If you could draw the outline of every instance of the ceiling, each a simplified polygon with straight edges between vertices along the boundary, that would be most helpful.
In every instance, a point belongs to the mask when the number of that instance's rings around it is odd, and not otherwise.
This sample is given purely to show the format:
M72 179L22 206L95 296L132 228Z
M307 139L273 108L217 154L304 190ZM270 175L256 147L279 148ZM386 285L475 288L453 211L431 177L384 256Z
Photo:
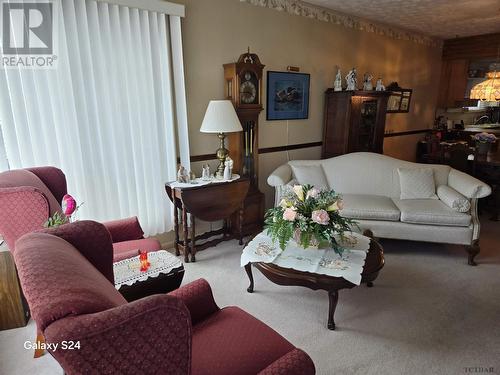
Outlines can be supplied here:
M306 2L354 16L366 19L444 39L500 32L500 0L348 0L305 0Z

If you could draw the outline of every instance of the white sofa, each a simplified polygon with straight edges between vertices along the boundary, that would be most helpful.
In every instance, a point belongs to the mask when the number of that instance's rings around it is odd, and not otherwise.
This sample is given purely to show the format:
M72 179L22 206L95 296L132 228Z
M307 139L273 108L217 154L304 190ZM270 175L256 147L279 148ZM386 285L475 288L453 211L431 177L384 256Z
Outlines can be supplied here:
M474 177L444 165L417 164L400 160L379 154L361 152L348 154L324 160L293 160L279 167L269 176L267 182L276 189L275 205L279 203L284 188L288 185L308 183L319 187L323 185L342 194L344 202L343 216L355 219L361 230L370 229L376 237L466 245L469 265L475 265L474 258L479 252L479 238L480 228L477 212L477 200L490 194L490 187ZM443 185L453 189L452 193L461 197L470 208L467 212L459 212L455 209L451 208L436 196L435 199L401 199L400 175L397 168L410 169L432 168L436 188ZM324 180L319 175L322 170L324 174Z

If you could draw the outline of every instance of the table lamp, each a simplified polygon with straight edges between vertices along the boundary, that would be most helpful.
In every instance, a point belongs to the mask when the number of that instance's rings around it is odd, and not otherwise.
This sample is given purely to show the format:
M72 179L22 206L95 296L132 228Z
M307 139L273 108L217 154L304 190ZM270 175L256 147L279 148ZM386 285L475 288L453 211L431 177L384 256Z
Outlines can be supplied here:
M220 141L220 146L216 153L217 158L220 162L216 172L216 178L223 178L225 160L228 155L228 151L225 147L224 141L225 137L225 133L234 132L238 132L243 130L233 105L231 101L227 100L213 100L209 102L200 130L200 132L207 133L217 133Z

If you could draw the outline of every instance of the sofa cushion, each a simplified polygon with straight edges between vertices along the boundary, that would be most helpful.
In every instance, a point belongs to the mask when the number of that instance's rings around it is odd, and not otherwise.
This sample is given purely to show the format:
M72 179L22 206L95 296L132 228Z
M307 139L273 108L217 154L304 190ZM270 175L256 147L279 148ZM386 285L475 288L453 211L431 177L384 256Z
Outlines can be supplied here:
M237 307L226 307L193 327L192 348L192 360L191 375L234 375L257 374L272 363L293 350L294 346L272 329L257 319Z
M317 188L329 188L327 180L322 165L291 165L294 177L300 185L308 184L312 185Z
M31 233L22 237L16 242L15 261L19 271L19 278L33 317L41 331L53 322L65 317L100 312L126 303L124 297L115 289L114 285L89 262L79 251L68 242L56 236L45 233Z
M391 199L386 197L373 195L349 194L342 194L342 198L344 202L344 207L341 213L342 216L354 219L376 220L399 221L400 217L400 212Z
M401 221L407 223L434 225L457 226L461 226L466 227L470 225L471 219L471 215L458 212L450 208L439 200L429 199L424 199L402 200L392 199L401 212Z
M134 240L118 242L113 243L113 262L116 262L133 257L138 255L138 251L141 250L148 252L156 251L161 249L159 241L153 238L146 238L144 239Z
M434 178L434 171L430 168L398 168L398 172L400 180L400 184L401 192L400 199L437 199L436 192L436 188Z
M467 212L470 210L471 206L469 199L464 196L452 188L446 185L440 185L437 190L437 194L440 200L448 206L458 212Z

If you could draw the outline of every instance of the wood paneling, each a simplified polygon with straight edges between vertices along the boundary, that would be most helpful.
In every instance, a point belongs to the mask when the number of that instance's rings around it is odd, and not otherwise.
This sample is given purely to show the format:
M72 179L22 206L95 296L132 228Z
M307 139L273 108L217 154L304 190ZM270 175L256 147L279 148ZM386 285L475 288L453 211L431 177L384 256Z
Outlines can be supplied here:
M29 317L29 312L21 292L16 269L11 253L8 251L0 252L0 330L15 328L24 326L27 324Z
M445 40L443 47L443 60L454 60L463 59L468 60L472 59L476 60L481 59L496 58L498 55L498 49L500 45L500 33L496 33L494 34L490 34L468 37Z
M443 108L456 107L458 102L464 101L466 86L467 88L467 83L469 60L463 59L458 59L454 60L444 60L442 66L438 102L438 107Z

